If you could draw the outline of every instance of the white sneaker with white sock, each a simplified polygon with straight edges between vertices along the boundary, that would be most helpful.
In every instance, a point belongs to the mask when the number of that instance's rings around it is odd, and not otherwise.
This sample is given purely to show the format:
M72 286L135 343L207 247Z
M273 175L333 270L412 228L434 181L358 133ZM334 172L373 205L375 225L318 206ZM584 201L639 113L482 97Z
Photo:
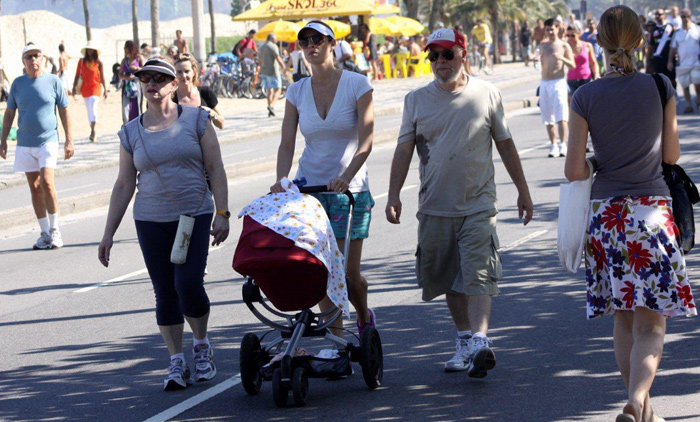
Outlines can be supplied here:
M559 144L555 143L553 144L551 144L549 152L548 157L559 157Z
M561 143L559 151L560 157L566 157L567 151L567 143L563 142L565 143Z
M449 360L445 364L445 372L458 372L467 370L468 365L469 353L469 337L457 337L455 341L456 345L456 352L454 356Z
M483 335L473 335L469 341L469 354L468 367L467 369L469 377L480 378L486 377L488 371L492 369L496 366L496 361L494 353L489 346L492 342L489 338Z
M51 249L55 249L63 247L64 243L63 244L62 236L60 230L53 228L52 228L49 233L50 233L50 237L51 241L50 246Z
M42 231L40 236L37 241L33 246L33 249L36 250L51 249L51 242L52 240L51 235L49 231Z

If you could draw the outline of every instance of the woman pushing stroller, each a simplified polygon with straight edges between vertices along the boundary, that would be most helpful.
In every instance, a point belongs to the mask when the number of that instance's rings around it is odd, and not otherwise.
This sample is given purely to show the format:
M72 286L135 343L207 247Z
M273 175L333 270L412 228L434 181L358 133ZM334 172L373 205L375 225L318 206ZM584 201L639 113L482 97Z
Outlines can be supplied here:
M363 240L367 238L374 201L370 193L366 160L372 149L374 120L372 93L373 89L365 76L335 68L333 50L336 44L334 31L321 21L312 21L298 32L298 44L312 68L314 76L297 81L289 87L286 94L287 99L277 162L277 182L270 188L273 193L285 192L280 181L288 176L292 166L297 128L301 129L306 144L298 165L297 178L305 178L309 185L326 185L333 193L315 194L329 216L338 245L342 251L346 241L350 242L347 259L347 275L349 279L349 298L357 313L357 325L361 335L366 326L375 327L375 316L367 304L368 283L360 271ZM342 193L349 189L355 199L350 239L345 239L349 201L348 197ZM335 306L326 296L319 305L323 312ZM333 328L342 329L342 319L338 318Z

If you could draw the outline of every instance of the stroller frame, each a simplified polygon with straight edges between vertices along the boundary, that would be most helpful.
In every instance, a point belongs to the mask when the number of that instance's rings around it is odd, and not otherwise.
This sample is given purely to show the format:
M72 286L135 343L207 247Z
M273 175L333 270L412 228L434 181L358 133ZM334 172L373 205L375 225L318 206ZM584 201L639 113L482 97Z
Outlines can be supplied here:
M240 364L242 385L249 395L258 395L263 380L269 380L269 376L263 375L262 368L271 361L270 355L273 349L281 346L286 339L288 341L281 361L272 373L273 395L276 405L282 407L286 405L289 391L292 390L295 403L298 407L305 405L308 397L308 378L328 376L323 374L313 374L309 369L308 362L294 356L304 337L322 337L334 343L351 362L361 363L364 380L370 389L374 389L381 385L383 374L383 354L379 334L374 327L365 327L359 342L359 346L332 334L328 328L343 315L337 307L317 314L308 308L292 315L281 312L267 304L259 288L252 278L248 277L243 287L242 296L243 300L252 313L262 322L274 330L280 332L280 336L262 348L259 338L253 333L249 333L244 336L241 346ZM343 193L349 198L349 212L345 239L350 239L352 224L352 215L355 204L353 194L349 190ZM326 186L300 187L300 193L321 193L330 192ZM286 325L271 320L256 307L256 302L271 314L286 320ZM350 241L344 243L344 271L347 275L347 259ZM346 274L346 284L350 283Z

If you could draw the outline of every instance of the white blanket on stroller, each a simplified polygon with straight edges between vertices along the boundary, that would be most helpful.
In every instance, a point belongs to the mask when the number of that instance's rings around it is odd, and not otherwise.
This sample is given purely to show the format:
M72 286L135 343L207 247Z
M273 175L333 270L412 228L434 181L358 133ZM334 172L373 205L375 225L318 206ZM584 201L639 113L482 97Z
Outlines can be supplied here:
M317 199L310 195L290 191L283 193L269 194L253 201L241 210L238 217L249 216L262 225L287 238L294 241L295 245L311 253L323 263L328 270L327 296L347 317L349 313L348 294L345 277L343 256L337 245L330 222L324 209Z

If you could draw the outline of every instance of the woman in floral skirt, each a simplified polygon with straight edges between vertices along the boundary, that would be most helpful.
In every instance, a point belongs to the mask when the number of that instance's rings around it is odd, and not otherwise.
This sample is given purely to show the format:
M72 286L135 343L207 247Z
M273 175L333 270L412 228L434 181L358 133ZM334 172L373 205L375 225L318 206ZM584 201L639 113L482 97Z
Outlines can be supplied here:
M677 242L678 230L674 222L670 194L662 175L661 162L673 164L680 158L680 153L674 96L675 92L668 78L662 76L666 89L666 106L662 107L656 83L651 75L636 73L632 54L644 40L636 13L626 6L616 6L605 11L600 20L598 43L604 48L609 68L602 78L579 88L572 98L568 155L565 168L566 177L571 181L586 179L590 173L585 160L587 135L589 131L596 154L591 159L596 175L592 190L586 249L587 311L589 319L608 314L614 314L614 341L615 357L629 395L627 403L617 417L616 422L662 421L652 410L649 391L661 359L667 318L684 315L693 317L697 312L686 274L685 260Z

